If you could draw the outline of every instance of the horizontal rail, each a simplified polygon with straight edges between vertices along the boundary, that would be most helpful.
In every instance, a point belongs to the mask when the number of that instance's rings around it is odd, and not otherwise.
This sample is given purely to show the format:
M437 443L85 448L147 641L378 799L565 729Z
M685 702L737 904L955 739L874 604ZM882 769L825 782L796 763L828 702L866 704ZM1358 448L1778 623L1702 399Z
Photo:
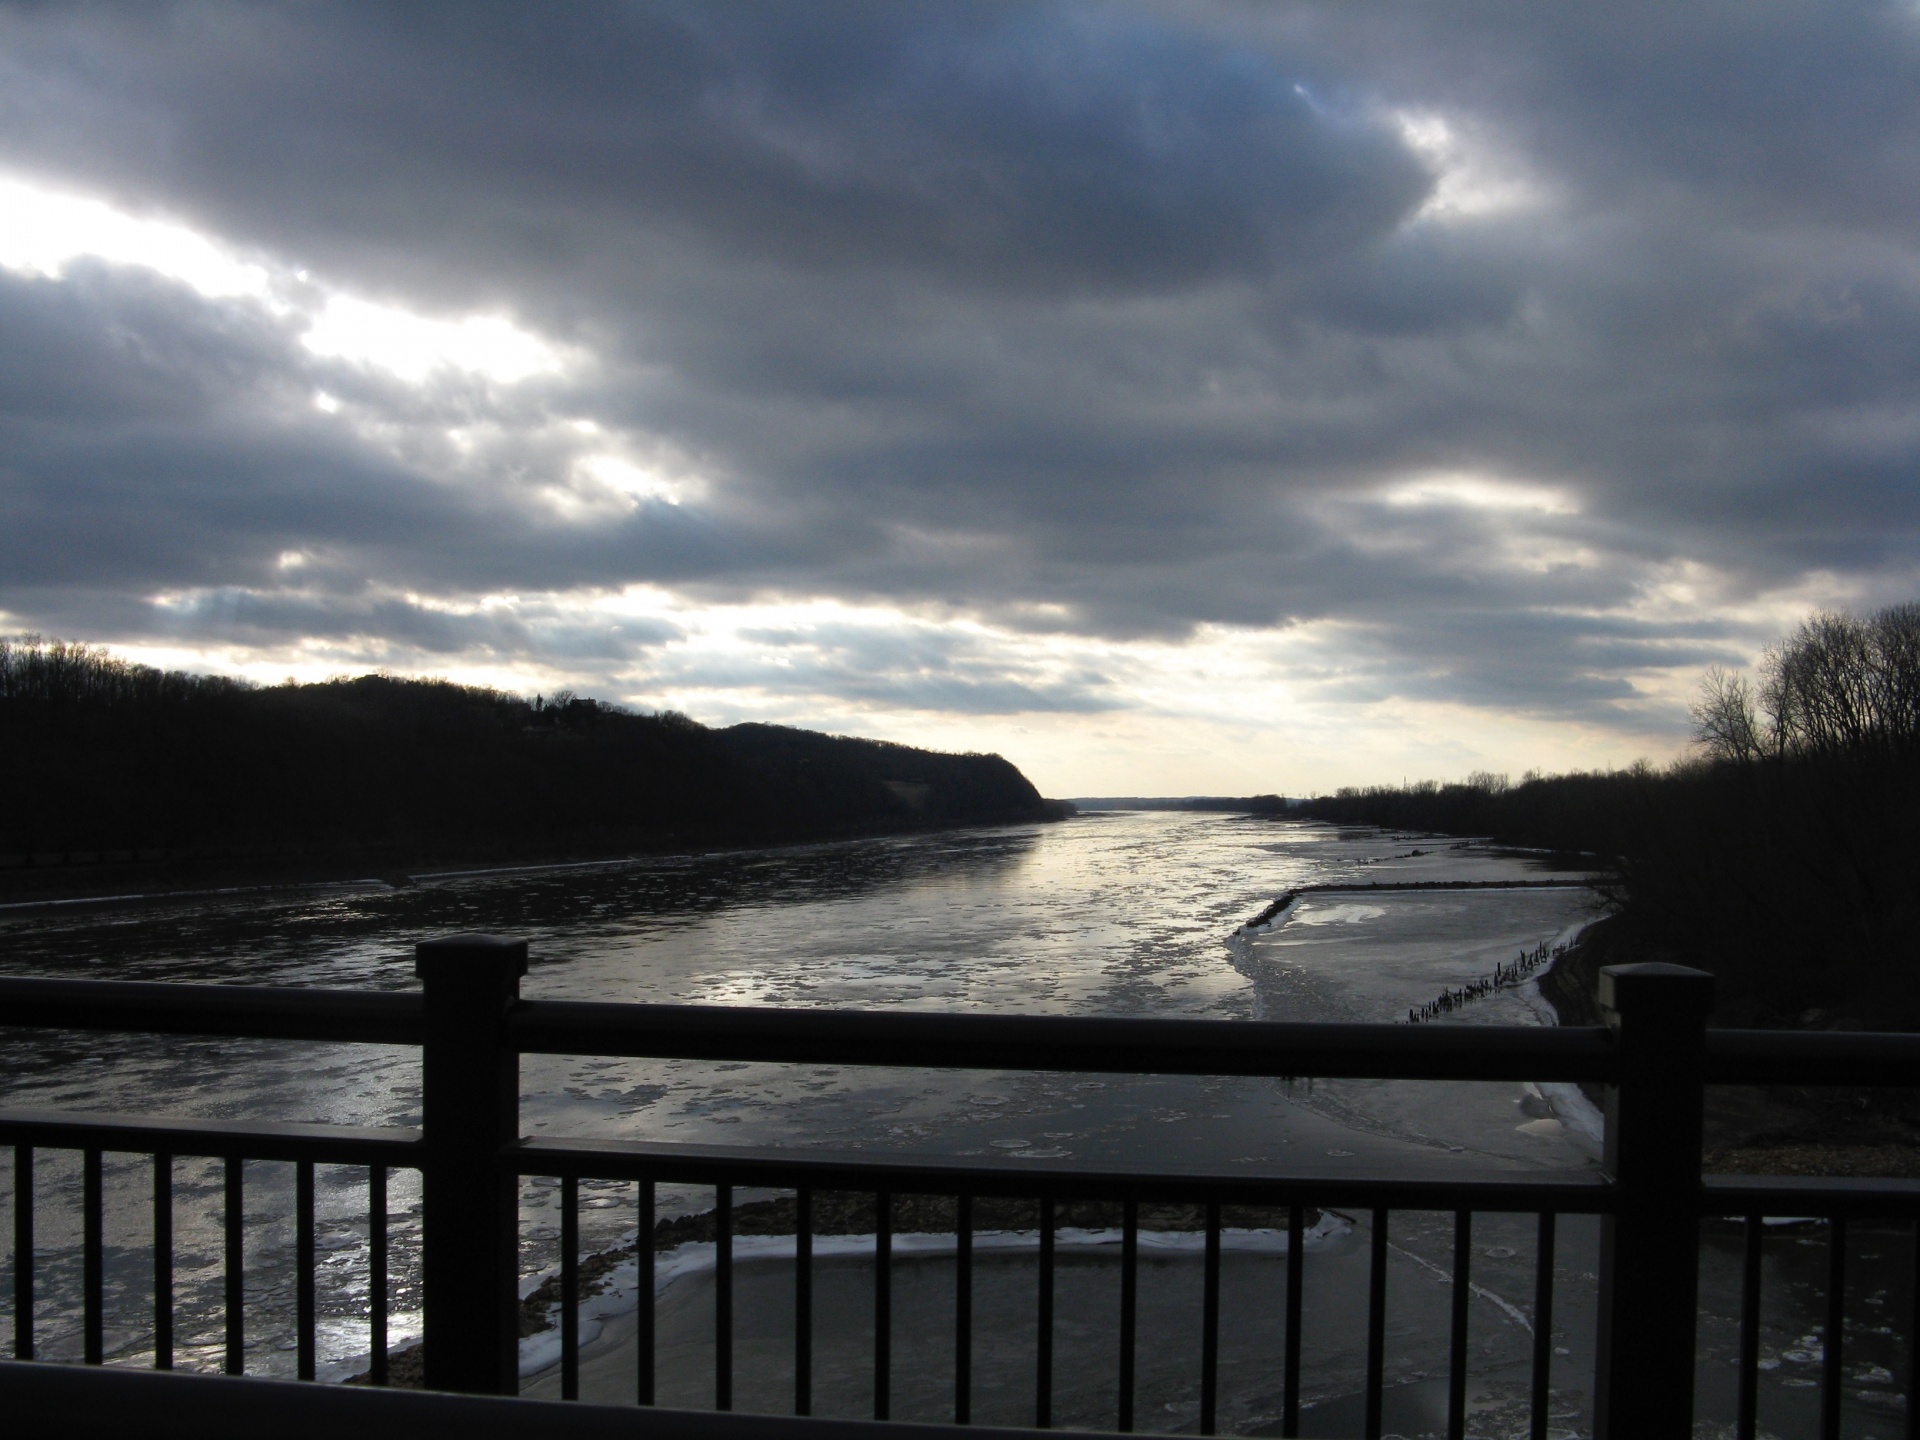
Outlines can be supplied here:
M39 1147L290 1161L417 1168L422 1163L423 1134L415 1129L355 1127L322 1124L170 1119L21 1110L0 1110L0 1143L25 1144Z
M1245 1204L1384 1204L1394 1208L1606 1214L1612 1207L1612 1184L1597 1173L1435 1169L1411 1174L1403 1160L1390 1174L1308 1163L1279 1172L1217 1174L1198 1167L1158 1167L1151 1174L1095 1163L1037 1165L1001 1157L953 1157L582 1139L536 1139L512 1145L501 1157L514 1173L752 1186L1070 1199L1130 1195L1143 1200ZM417 1168L424 1157L421 1131L405 1128L173 1119L0 1109L0 1143L56 1148ZM1703 1179L1698 1209L1705 1215L1788 1214L1909 1217L1920 1211L1920 1179L1711 1175Z
M962 1015L530 1000L512 1006L510 1040L523 1053L618 1055L649 1058L1049 1071L1446 1080L1613 1081L1618 1057L1605 1028L1508 1026L1441 1027L1099 1017ZM426 1038L425 1000L420 992L17 978L0 979L0 1025L256 1038L418 1045ZM1705 1037L1705 1080L1712 1084L1920 1085L1920 1034L1710 1030Z
M1894 1218L1911 1220L1920 1215L1920 1180L1884 1178L1749 1176L1713 1175L1703 1180L1700 1208L1704 1216L1733 1218L1757 1215L1820 1218Z
M721 1414L649 1408L642 1417L629 1407L339 1386L0 1361L0 1406L22 1433L116 1440L134 1432L148 1440L205 1440L266 1433L278 1440L338 1440L345 1434L361 1440L414 1440L423 1435L457 1435L463 1440L631 1440L638 1434L653 1440L953 1440L953 1429L939 1425ZM978 1426L966 1432L979 1440L1042 1440L1051 1432Z
M1704 1044L1705 1080L1711 1084L1782 1084L1852 1086L1920 1086L1920 1034L1860 1032L1801 1032L1754 1030L1708 1030Z
M419 1045L425 1034L425 1002L421 992L388 992L311 988L11 978L0 979L0 1025L259 1038Z
M1479 1167L1411 1173L1403 1163L1390 1173L1308 1167L1276 1173L1223 1175L1198 1168L1158 1167L1150 1172L1096 1164L1037 1164L1007 1159L666 1144L617 1140L526 1140L506 1151L506 1160L519 1175L651 1180L680 1183L922 1194L1071 1199L1131 1198L1144 1201L1280 1206L1289 1204L1386 1206L1391 1208L1606 1214L1613 1206L1613 1186L1597 1172L1499 1171Z
M1613 1077L1617 1057L1608 1032L1599 1028L1516 1026L1441 1027L1065 1016L1004 1016L548 1001L525 1001L509 1014L509 1039L521 1052L844 1065L1076 1072L1400 1079L1606 1081Z
M1217 1174L1198 1167L1160 1167L1150 1174L1096 1163L1035 1165L998 1157L944 1157L583 1139L521 1141L503 1152L502 1160L515 1174L765 1186L1039 1198L1103 1198L1123 1194L1149 1201L1261 1204L1383 1204L1398 1208L1469 1208L1487 1211L1604 1213L1611 1208L1611 1183L1592 1172L1512 1172L1461 1168L1411 1174L1403 1163L1390 1173L1310 1165L1281 1172ZM423 1144L418 1130L309 1124L174 1120L32 1111L0 1111L0 1141L41 1147L405 1167L421 1164Z

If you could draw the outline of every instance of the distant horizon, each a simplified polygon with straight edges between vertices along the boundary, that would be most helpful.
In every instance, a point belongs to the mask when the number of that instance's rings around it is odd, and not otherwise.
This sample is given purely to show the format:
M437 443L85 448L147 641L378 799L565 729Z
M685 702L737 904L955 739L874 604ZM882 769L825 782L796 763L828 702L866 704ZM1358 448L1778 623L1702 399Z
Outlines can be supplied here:
M228 4L0 9L0 631L68 636L153 665L274 682L372 670L681 711L717 727L754 720L1009 758L1049 794L1323 792L1404 777L1608 769L1685 752L1691 702L1711 667L1740 671L1816 610L1868 611L1920 595L1920 86L1920 11L1909 5L1676 5L1648 15L1536 6L1358 8L1319 0L751 5L654 0L493 11L236 0Z

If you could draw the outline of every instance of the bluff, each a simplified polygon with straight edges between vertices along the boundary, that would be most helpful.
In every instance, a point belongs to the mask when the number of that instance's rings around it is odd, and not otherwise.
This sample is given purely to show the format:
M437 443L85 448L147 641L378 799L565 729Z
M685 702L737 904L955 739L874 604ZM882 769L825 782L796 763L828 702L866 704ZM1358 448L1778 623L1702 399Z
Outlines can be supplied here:
M868 833L1045 819L1055 812L1016 767L996 754L946 754L759 723L712 729L676 713L643 714L569 694L528 699L479 687L379 676L264 688L126 664L83 647L0 643L0 748L6 804L0 808L0 865L14 874L81 863L148 864L193 858L390 857L396 866L426 859L558 858L725 843L775 843Z

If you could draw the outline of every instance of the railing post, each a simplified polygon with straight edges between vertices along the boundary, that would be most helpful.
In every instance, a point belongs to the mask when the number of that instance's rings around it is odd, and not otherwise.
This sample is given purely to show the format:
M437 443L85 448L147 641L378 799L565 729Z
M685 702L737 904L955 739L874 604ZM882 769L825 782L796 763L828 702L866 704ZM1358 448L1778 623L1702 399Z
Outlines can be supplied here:
M518 1058L506 1035L506 1019L527 968L527 943L486 935L459 935L419 943L416 970L424 984L427 1030L423 1051L423 1207L424 1371L428 1389L512 1395L518 1388L518 1189L515 1177L499 1164L500 1149L518 1138Z
M1675 964L1647 963L1602 968L1599 999L1619 1051L1618 1081L1607 1093L1605 1167L1617 1187L1615 1210L1602 1221L1594 1418L1596 1440L1684 1440L1692 1434L1705 1023L1713 1001L1713 976Z

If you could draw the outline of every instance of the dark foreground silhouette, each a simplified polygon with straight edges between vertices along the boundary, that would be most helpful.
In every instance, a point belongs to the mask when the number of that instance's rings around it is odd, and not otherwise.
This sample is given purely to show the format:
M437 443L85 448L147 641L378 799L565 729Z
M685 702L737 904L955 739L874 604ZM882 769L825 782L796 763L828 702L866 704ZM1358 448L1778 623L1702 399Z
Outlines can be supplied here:
M883 832L1037 820L1062 813L999 755L945 754L758 723L713 730L675 713L643 714L568 694L530 700L488 689L383 676L267 688L128 664L85 646L0 641L0 754L6 755L6 805L0 808L0 870L17 890L78 866L166 867L275 861L323 874L330 860L367 865L572 858L699 845L779 843Z

